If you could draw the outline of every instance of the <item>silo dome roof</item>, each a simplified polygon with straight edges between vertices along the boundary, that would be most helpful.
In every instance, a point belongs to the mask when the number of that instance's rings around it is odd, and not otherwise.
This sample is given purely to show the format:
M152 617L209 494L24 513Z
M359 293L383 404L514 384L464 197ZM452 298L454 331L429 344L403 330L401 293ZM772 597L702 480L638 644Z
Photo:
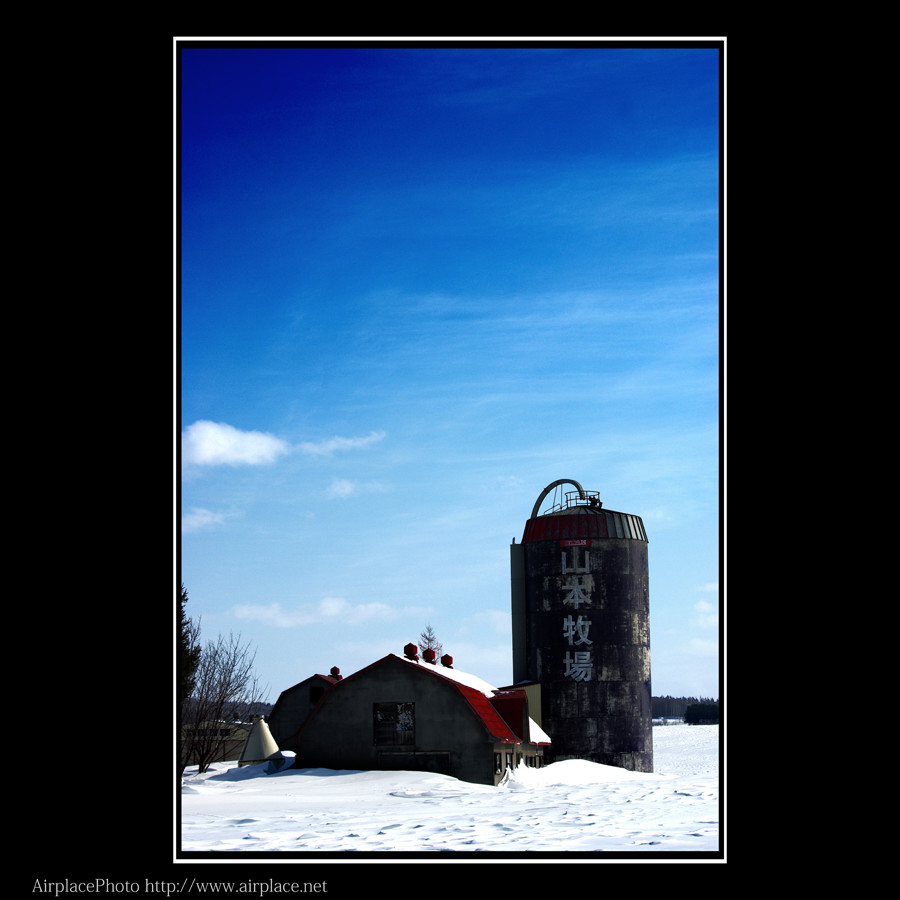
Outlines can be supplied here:
M522 541L524 543L543 540L613 539L626 539L648 541L641 518L635 515L584 505L578 505L572 507L552 510L527 521Z

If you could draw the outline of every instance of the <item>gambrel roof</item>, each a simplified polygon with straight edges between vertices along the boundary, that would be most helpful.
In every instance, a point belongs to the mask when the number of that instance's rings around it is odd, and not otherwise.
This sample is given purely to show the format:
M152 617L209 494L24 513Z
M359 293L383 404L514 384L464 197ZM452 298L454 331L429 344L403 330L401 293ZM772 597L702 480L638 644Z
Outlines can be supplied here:
M478 677L447 666L443 666L394 654L388 655L344 678L327 691L307 721L312 720L319 705L326 702L334 690L341 690L374 669L393 661L410 666L423 676L439 678L452 685L484 728L489 738L496 743L517 744L521 743L550 744L549 736L527 715L527 698L523 690L508 690L500 691Z
M502 743L524 743L550 744L550 739L533 720L525 718L527 700L524 691L500 691L476 676L448 667L389 654L394 657L429 674L452 682L463 696L494 739ZM529 733L521 734L526 728Z

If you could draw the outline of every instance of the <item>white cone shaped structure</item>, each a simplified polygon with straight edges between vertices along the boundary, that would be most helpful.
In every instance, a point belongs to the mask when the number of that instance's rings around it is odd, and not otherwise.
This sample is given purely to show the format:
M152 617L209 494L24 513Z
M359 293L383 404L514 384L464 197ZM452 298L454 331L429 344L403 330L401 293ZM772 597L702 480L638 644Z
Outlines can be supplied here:
M256 717L237 764L240 766L257 764L280 752L279 748L271 733L265 720L261 717Z

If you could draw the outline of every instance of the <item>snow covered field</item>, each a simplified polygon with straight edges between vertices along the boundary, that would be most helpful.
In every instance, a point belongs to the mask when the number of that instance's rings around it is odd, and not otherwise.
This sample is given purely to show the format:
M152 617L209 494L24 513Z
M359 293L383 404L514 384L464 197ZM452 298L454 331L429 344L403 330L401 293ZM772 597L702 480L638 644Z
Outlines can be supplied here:
M640 851L675 853L720 852L719 815L719 726L654 726L654 774L642 774L579 760L562 761L538 770L521 768L498 787L470 784L448 776L424 773L293 769L270 773L267 764L238 768L236 763L218 763L201 775L189 767L182 778L181 851L255 852L276 857L283 852L384 853L397 857L431 851L543 852L581 854L603 851L618 854Z

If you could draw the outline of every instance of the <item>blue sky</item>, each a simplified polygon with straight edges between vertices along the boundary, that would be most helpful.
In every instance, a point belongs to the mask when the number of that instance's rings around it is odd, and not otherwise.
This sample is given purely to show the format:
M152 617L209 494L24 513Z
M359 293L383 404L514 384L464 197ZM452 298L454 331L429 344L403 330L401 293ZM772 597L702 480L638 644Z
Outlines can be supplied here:
M337 664L346 675L415 639L429 623L457 666L499 685L512 681L509 554L544 486L564 477L599 492L605 507L642 516L649 537L652 693L719 697L720 215L719 50L681 47L638 47L244 47L180 46L180 298L180 574L205 640L232 631L256 648L256 669L273 703L281 690Z

